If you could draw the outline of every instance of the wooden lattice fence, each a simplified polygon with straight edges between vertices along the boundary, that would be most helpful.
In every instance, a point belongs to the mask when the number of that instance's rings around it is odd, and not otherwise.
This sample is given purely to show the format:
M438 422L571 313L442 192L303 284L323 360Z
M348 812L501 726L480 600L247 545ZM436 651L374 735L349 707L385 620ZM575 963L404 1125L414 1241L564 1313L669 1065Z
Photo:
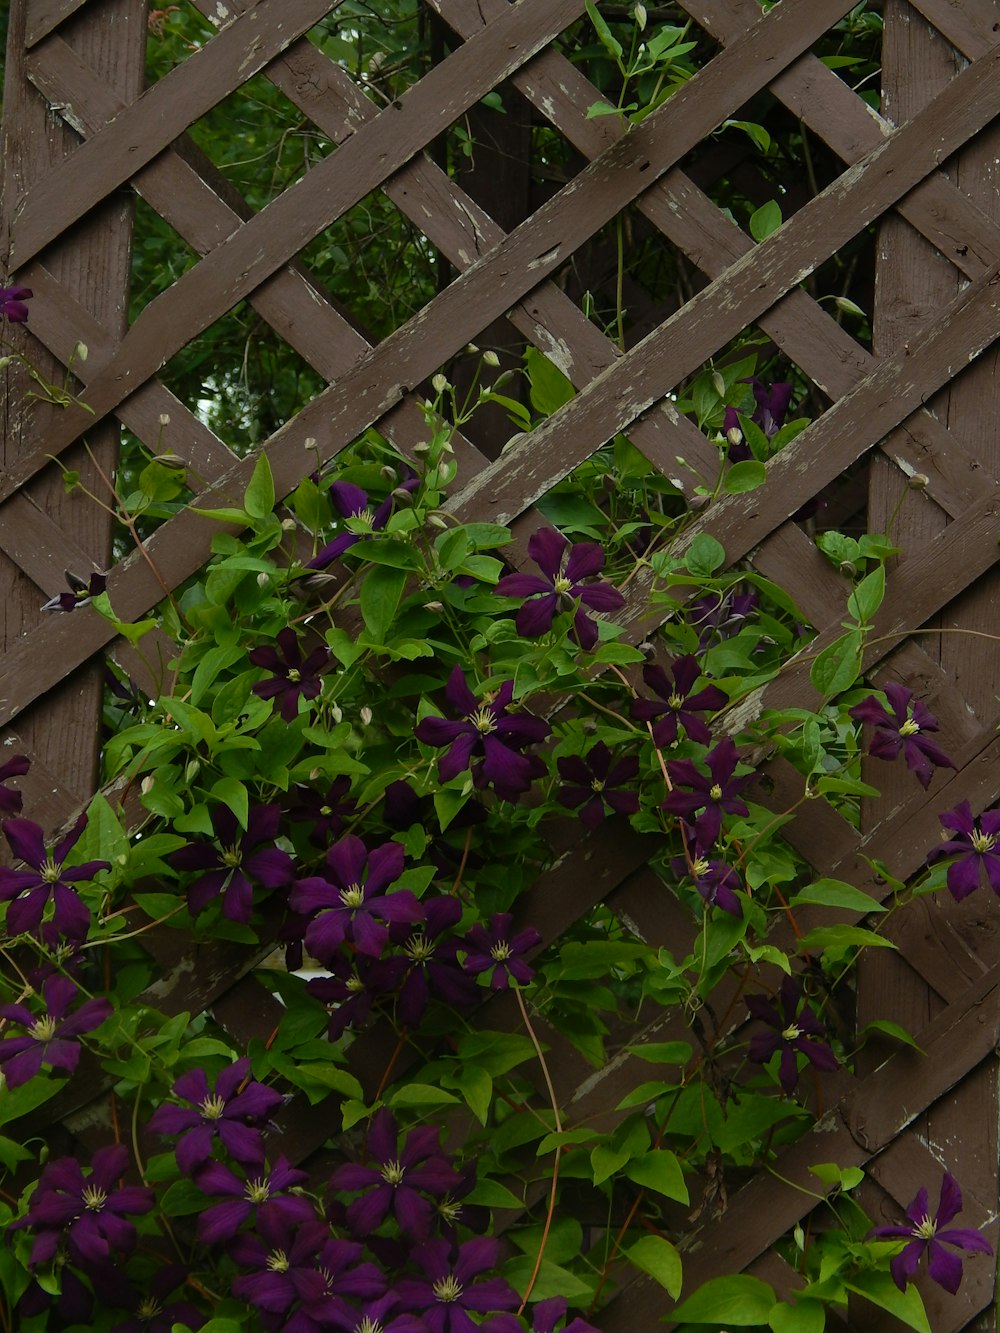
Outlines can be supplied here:
M717 468L717 450L673 404L670 392L753 324L811 381L826 410L770 463L764 489L714 501L684 540L705 532L787 591L819 633L813 652L839 635L845 584L793 515L826 487L849 509L866 484L869 529L893 528L902 551L864 655L872 680L899 680L934 703L959 768L932 796L879 771L882 799L870 803L861 835L821 799L801 806L788 836L815 870L885 896L872 857L903 878L918 869L937 833L936 811L967 799L977 813L1000 799L995 618L998 498L996 342L1000 329L1000 2L987 0L885 0L880 115L812 51L851 7L849 0L782 0L762 14L755 0L681 0L682 9L718 44L717 54L660 108L626 133L615 117L587 118L599 94L552 43L585 12L582 0L427 0L453 49L402 97L380 109L305 34L337 9L329 0L195 0L218 35L143 93L146 0L12 0L4 111L3 259L7 271L35 291L27 347L56 380L82 341L90 355L72 366L90 411L26 404L9 366L0 503L4 630L0 725L34 760L25 795L54 829L88 799L96 783L102 653L115 647L107 620L35 614L69 569L107 567L111 528L96 509L66 491L52 457L94 479L81 439L111 468L120 424L155 450L162 432L207 483L201 503L232 503L243 493L255 459L238 457L157 377L173 356L243 299L330 386L264 443L280 495L315 466L305 438L328 460L374 425L405 455L424 438L421 384L503 318L569 376L578 394L540 427L503 451L459 437L457 515L513 524L519 553L539 519L532 505L618 431L685 492ZM960 910L939 894L893 919L897 954L861 966L858 1022L889 1016L915 1033L924 1055L869 1048L856 1073L833 1080L818 1158L867 1168L869 1212L894 1217L940 1160L952 1166L978 1216L997 1216L998 902ZM297 256L308 243L372 191L382 189L457 273L423 309L374 346L356 330ZM756 245L698 184L699 150L722 123L766 91L843 166L769 238ZM575 175L508 232L433 157L434 140L498 86L513 86L527 120L549 124L582 161ZM185 134L197 119L261 71L336 149L256 214ZM571 298L562 276L571 258L627 207L700 275L690 298L646 321L649 332L623 355ZM618 826L566 847L523 904L548 941L603 899L652 942L678 946L692 928L650 871L647 840ZM688 1240L685 1284L744 1269L789 1293L800 1279L771 1246L811 1209L809 1166L817 1160L816 1134L782 1153L775 1178L758 1178ZM147 941L163 972L152 998L166 1012L206 1008L241 1041L272 1029L277 1001L255 979L246 951L217 943L190 959L168 931ZM149 562L131 554L113 567L108 587L119 615L137 619L208 559L211 525L183 511L149 537ZM873 351L863 347L802 285L807 276L876 223ZM132 190L200 256L194 266L127 323ZM552 1068L568 1121L606 1122L648 1069L626 1051L598 1076L554 1034ZM957 1301L926 1294L935 1333L996 1327L990 1262L973 1263ZM603 1312L606 1333L651 1325L671 1307L660 1287L639 1279ZM77 1079L55 1114L79 1141L98 1140L106 1112L97 1079ZM805 658L741 706L739 726L764 708L804 707L815 701ZM284 1113L285 1151L306 1162L331 1134L331 1110L294 1105ZM762 758L754 799L778 811L795 801L802 778L778 757ZM642 577L632 580L626 619L637 642L650 628ZM374 1038L354 1068L369 1094L386 1059ZM851 1330L890 1327L887 1315L851 1311ZM517 1025L515 1007L492 1001L491 1026ZM734 992L726 982L707 1012L724 1015ZM681 1017L655 1032L656 1041L684 1034Z

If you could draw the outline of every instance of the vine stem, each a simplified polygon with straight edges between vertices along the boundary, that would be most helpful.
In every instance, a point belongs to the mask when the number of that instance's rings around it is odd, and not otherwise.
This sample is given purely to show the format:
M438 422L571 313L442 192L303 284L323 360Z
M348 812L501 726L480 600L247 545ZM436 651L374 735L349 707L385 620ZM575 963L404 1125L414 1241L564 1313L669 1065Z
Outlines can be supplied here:
M557 1146L555 1151L547 1212L539 1247L533 1270L520 1306L517 1312L518 1316L524 1311L538 1277L544 1253L554 1216L561 1154L561 1146ZM546 1060L528 1013L521 990L515 985L514 991L525 1027L537 1055L553 1111L555 1128L558 1134L562 1133L561 1114Z
M394 1067L405 1046L409 1030L405 1028L401 1031L396 1045L388 1061L375 1093L374 1102L378 1102L382 1095L388 1082Z

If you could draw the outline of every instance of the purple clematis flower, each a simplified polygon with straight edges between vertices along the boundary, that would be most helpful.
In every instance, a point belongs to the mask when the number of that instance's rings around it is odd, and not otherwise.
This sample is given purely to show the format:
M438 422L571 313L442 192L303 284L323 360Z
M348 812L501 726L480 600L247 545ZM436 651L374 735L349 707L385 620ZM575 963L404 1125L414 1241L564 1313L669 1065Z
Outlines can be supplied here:
M567 1317L567 1298L557 1296L540 1301L532 1307L532 1333L555 1333L557 1323ZM503 1313L490 1320L486 1326L493 1333L522 1333L523 1326L519 1319L510 1314ZM600 1333L595 1327L579 1317L575 1317L568 1323L564 1324L562 1333Z
M171 1333L176 1324L182 1324L193 1330L201 1329L208 1317L188 1301L167 1299L186 1281L187 1270L178 1265L168 1265L157 1270L144 1286L142 1293L129 1283L124 1289L120 1270L113 1268L105 1280L104 1275L95 1285L99 1297L105 1304L128 1310L132 1316L112 1328L111 1333Z
M329 1234L329 1225L315 1217L298 1222L288 1219L281 1210L265 1204L259 1210L254 1234L244 1233L236 1237L229 1248L230 1255L241 1267L252 1271L235 1277L232 1284L233 1294L266 1316L288 1314L297 1301L318 1303L324 1297L326 1284L316 1265L316 1256Z
M969 801L964 799L954 810L944 812L938 816L942 825L957 835L933 850L927 859L932 863L950 855L958 858L948 866L947 885L954 899L959 902L976 890L982 882L983 873L995 893L1000 897L1000 811L986 811L978 819L974 819Z
M424 1013L432 993L456 1008L463 1009L475 1001L475 984L462 968L457 957L459 941L447 933L461 917L461 905L457 897L445 896L421 900L422 919L414 929L402 924L390 926L390 939L402 949L402 954L382 961L379 965L394 980L393 989L398 989L396 1012L399 1021L408 1028L416 1027Z
M534 533L528 543L528 553L542 572L541 576L517 573L503 577L495 587L499 595L529 598L517 612L515 624L519 633L526 638L536 638L550 630L555 616L559 611L574 611L571 637L585 650L593 649L598 639L597 625L584 608L601 613L608 613L621 609L626 599L617 589L605 581L585 582L599 574L603 568L605 556L602 547L595 543L571 543L554 528L543 528Z
M32 1266L49 1262L55 1255L64 1238L72 1260L85 1270L106 1264L115 1252L122 1254L131 1251L135 1241L135 1228L125 1217L149 1212L155 1206L152 1191L143 1187L114 1188L128 1165L128 1153L123 1145L115 1144L96 1151L89 1175L85 1177L76 1158L65 1157L45 1165L25 1216L11 1225L13 1229L32 1228L36 1234L29 1262Z
M327 848L333 840L341 834L347 821L357 814L357 802L350 796L351 782L348 777L341 775L333 780L324 792L304 784L295 784L294 788L296 800L288 809L288 817L294 822L311 822L309 841Z
M652 724L652 739L657 748L676 744L680 725L691 739L705 745L711 743L711 734L705 721L695 715L700 712L714 712L726 706L728 698L718 686L710 685L692 695L692 690L701 673L697 658L690 654L677 659L670 668L673 681L661 666L648 663L643 669L644 684L664 701L661 705L650 699L636 698L632 704L632 717Z
M782 382L775 383L769 388L757 376L740 381L752 385L756 405L751 419L762 431L769 440L777 434L784 422L792 394L792 385ZM732 463L752 458L752 453L740 436L739 442L732 443L731 431L740 432L739 411L727 405L724 416L723 431L730 440L729 457Z
M329 664L330 652L323 646L316 647L304 660L299 645L299 641L293 629L286 627L277 634L278 647L265 645L252 649L247 656L252 663L273 673L272 678L254 684L251 691L262 699L281 698L281 716L285 722L293 722L297 715L300 697L309 700L316 698L322 690L321 672Z
M18 790L4 785L10 778L22 776L28 772L30 767L30 761L26 755L15 755L6 763L0 767L0 814L7 815L16 815L20 813L23 803L22 793Z
M335 481L329 488L329 495L343 518L345 530L327 545L306 565L307 569L325 569L351 547L360 541L370 540L373 534L384 529L391 515L395 502L392 494L376 508L372 508L367 492L352 483ZM419 483L415 476L402 481L397 490L413 491Z
M962 1277L962 1260L943 1247L992 1255L993 1249L979 1230L966 1228L940 1230L962 1210L962 1197L958 1182L946 1171L942 1180L938 1210L933 1219L929 1215L928 1190L922 1187L904 1212L911 1226L887 1226L875 1228L868 1233L868 1238L900 1238L910 1242L890 1260L890 1271L898 1288L905 1292L908 1281L914 1278L921 1260L926 1253L928 1260L928 1276L952 1295L958 1291Z
M514 800L530 788L532 781L545 771L540 761L521 753L522 747L545 739L551 730L547 722L530 714L507 715L513 695L513 681L505 681L491 699L481 702L471 693L460 667L455 665L444 692L447 701L463 720L451 721L437 717L425 717L415 728L416 739L431 746L449 746L448 752L439 760L438 771L441 782L448 782L470 766L475 786L480 789L492 784L501 798Z
M9 935L38 932L46 906L51 898L54 909L50 924L55 932L70 940L85 940L90 924L90 911L80 898L73 884L90 880L98 873L110 868L110 862L101 860L65 867L65 860L87 827L87 815L82 813L73 827L50 851L46 849L43 830L38 824L21 817L3 821L3 831L12 852L30 868L21 871L0 866L0 899L8 902L6 925Z
M408 1311L393 1313L399 1298L393 1291L374 1300L365 1301L358 1309L342 1303L323 1312L323 1327L332 1326L346 1333L428 1333L428 1327L423 1320ZM314 1333L312 1328L296 1329L289 1333Z
M716 906L734 917L741 918L744 912L737 892L743 885L738 872L721 860L711 859L699 851L696 845L692 850L692 863L690 867L684 857L671 858L671 867L676 875L692 878L698 892L708 907Z
M755 593L740 594L730 590L723 592L711 593L692 602L688 609L687 621L699 634L698 650L702 652L717 642L721 642L738 634L748 618L757 607L757 597Z
M0 1039L0 1062L8 1087L14 1088L27 1082L39 1072L43 1065L71 1073L76 1069L81 1051L75 1038L100 1026L114 1012L111 1002L103 997L86 1000L70 1017L66 1013L80 992L72 980L59 974L52 974L43 981L41 989L47 1011L39 1017L21 1003L0 1007L0 1017L26 1029L27 1035Z
M261 1167L264 1161L264 1147L261 1127L283 1103L284 1097L277 1091L249 1078L251 1061L244 1057L217 1075L214 1091L210 1090L204 1070L196 1069L182 1075L173 1085L172 1094L190 1104L187 1108L165 1103L155 1111L149 1122L149 1130L164 1136L180 1135L175 1152L179 1168L187 1175L192 1175L210 1159L216 1136L233 1159L246 1167Z
M468 1310L481 1314L491 1314L516 1308L521 1303L517 1293L504 1279L497 1277L476 1281L481 1273L496 1266L500 1243L492 1238L473 1238L457 1248L444 1239L427 1241L413 1252L413 1260L424 1276L400 1278L395 1288L401 1303L410 1310L420 1315L432 1333L476 1333L481 1325L469 1317Z
M332 1005L326 1033L330 1041L338 1041L349 1026L356 1032L364 1027L370 1018L373 1005L395 990L396 980L392 975L387 976L380 961L355 952L353 959L339 953L324 963L331 975L312 978L306 984L307 991L325 1004Z
M770 1030L754 1035L749 1042L748 1059L755 1063L766 1063L776 1051L781 1051L779 1081L784 1092L790 1095L798 1083L797 1054L803 1054L814 1067L831 1073L839 1067L838 1059L827 1043L815 1039L826 1036L826 1029L803 1001L802 983L799 979L785 976L779 988L779 1009L762 996L749 996L745 1001L752 1017L767 1025Z
M694 819L693 826L699 846L711 847L721 832L723 812L746 815L750 812L739 794L751 779L752 774L739 777L733 776L740 757L731 737L726 737L705 757L711 777L705 777L691 760L668 761L667 769L674 788L662 803L661 809L689 820L703 810L701 815Z
M892 710L891 714L873 694L848 711L855 720L872 725L876 729L869 745L869 755L890 762L902 752L907 767L926 790L931 780L934 766L956 768L955 764L927 733L938 731L939 723L922 702L913 698L913 692L900 684L889 682L884 691Z
M255 1215L258 1219L265 1206L290 1224L314 1220L317 1212L311 1200L291 1191L309 1185L307 1172L292 1168L284 1157L279 1157L270 1170L241 1178L221 1163L211 1161L196 1174L195 1183L207 1196L222 1196L223 1201L208 1208L199 1215L197 1231L198 1239L207 1244L232 1240L245 1222Z
M440 1150L440 1128L427 1126L412 1129L399 1147L399 1131L390 1110L382 1108L373 1118L366 1145L366 1154L372 1165L345 1163L334 1170L328 1183L333 1191L362 1192L347 1208L347 1221L354 1235L367 1236L377 1229L391 1212L405 1235L417 1240L429 1236L433 1214L433 1201L441 1198L460 1183L461 1178Z
M211 820L218 842L197 841L172 853L167 859L173 868L186 872L205 872L188 887L188 902L191 912L196 915L203 911L215 897L222 893L222 915L228 919L246 924L250 921L253 905L253 879L266 889L275 889L288 884L294 875L294 864L290 856L281 849L260 844L273 842L279 831L281 812L277 803L250 808L246 830L241 829L236 817L226 805L216 805L211 812Z
M605 806L614 812L626 815L639 810L639 795L623 785L637 778L639 767L637 756L627 756L612 767L612 753L606 745L599 741L590 750L586 756L569 756L558 759L557 766L560 774L567 784L557 794L556 800L566 808L578 810L580 820L588 830L593 830L605 819Z
M25 303L34 296L31 289L22 285L14 285L9 287L0 286L0 316L11 322L26 322L29 315L28 307Z
M492 916L488 929L479 921L472 926L462 946L468 951L463 965L470 973L477 974L492 970L490 989L507 990L512 977L520 986L532 981L534 970L520 957L541 943L542 937L535 928L529 927L511 937L510 928L514 917L508 913L499 913Z
M71 612L80 607L88 604L93 598L106 591L107 575L99 572L93 572L86 580L67 570L65 575L70 591L57 594L42 605L41 610L60 610L64 612Z
M306 877L296 883L289 899L293 911L314 916L305 931L305 943L310 952L323 963L332 959L347 939L360 954L378 958L388 941L388 922L412 922L420 919L420 904L411 891L384 892L402 875L405 851L399 843L390 842L368 852L362 840L351 834L329 849L326 857L327 877Z

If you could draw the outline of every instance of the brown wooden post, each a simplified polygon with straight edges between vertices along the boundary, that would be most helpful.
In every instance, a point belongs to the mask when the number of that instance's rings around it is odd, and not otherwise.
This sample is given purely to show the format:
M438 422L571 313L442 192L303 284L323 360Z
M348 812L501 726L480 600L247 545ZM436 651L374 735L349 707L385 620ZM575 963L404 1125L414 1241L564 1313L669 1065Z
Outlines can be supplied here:
M0 527L0 648L4 653L44 616L40 604L66 587L60 558L32 543L18 543L12 559L14 529L27 527L34 506L61 528L80 575L109 567L113 523L107 513L79 490L69 494L59 469L51 467L5 508ZM17 745L33 758L33 769L25 783L27 813L52 827L94 792L100 742L101 666L95 662L71 673L61 687L15 722ZM3 176L0 200L0 260L5 282L17 277L18 207L29 188L76 148L78 141L31 83L31 38L44 6L29 0L11 0L0 160ZM108 198L66 237L48 247L40 258L74 298L119 341L127 328L133 205L127 190ZM143 88L147 6L144 0L97 0L59 26L58 33L124 101L134 101ZM32 385L22 368L7 366L0 412L0 455L5 469L43 437L61 409L25 397ZM16 334L16 344L48 380L62 385L66 369L30 334L30 317L26 332ZM114 469L119 439L119 426L112 417L87 433L89 447L105 471ZM64 458L65 467L79 472L82 483L105 503L111 500L85 448L76 445Z
M929 1188L933 1208L941 1171L928 1174L936 1159L950 1170L962 1187L966 1211L955 1225L976 1226L997 1209L997 1079L994 1061L979 1067L870 1165L869 1172L892 1197L871 1186L865 1202L879 1222L894 1221L922 1184ZM941 718L941 743L961 767L963 745L996 724L997 643L960 631L995 631L996 578L986 577L971 586L931 623L947 633L918 636L889 657L878 675L880 683L895 679L912 689ZM976 897L957 905L945 891L909 905L899 954L862 955L858 981L859 1025L885 1017L918 1031L954 997L926 980L914 955L907 959L907 941L924 936L959 962L949 983L957 992L987 966L994 946ZM882 221L879 231L874 318L875 355L890 356L935 323L941 309L968 285L957 267L895 212ZM967 62L908 0L886 0L883 51L883 114L895 125L903 124L942 91ZM931 412L946 426L971 475L992 486L1000 474L1000 447L995 426L1000 395L994 346L929 401ZM891 533L903 566L949 524L949 518L922 489L920 476L910 477L877 450L871 468L868 530ZM946 168L949 178L995 221L1000 221L1000 130L982 131ZM936 1332L995 1328L995 1307L968 1324L977 1284L993 1282L989 1264L975 1269L956 1298L925 1281L920 1285ZM913 793L914 776L901 765L872 762L868 777L884 794L867 814L874 825ZM868 1306L852 1311L852 1328L870 1331L904 1327ZM943 833L936 819L925 828L928 850ZM868 1052L862 1073L885 1057L881 1046ZM938 771L930 789L944 789L949 773ZM911 1135L920 1138L930 1153L913 1153ZM932 809L943 811L956 803L944 795Z

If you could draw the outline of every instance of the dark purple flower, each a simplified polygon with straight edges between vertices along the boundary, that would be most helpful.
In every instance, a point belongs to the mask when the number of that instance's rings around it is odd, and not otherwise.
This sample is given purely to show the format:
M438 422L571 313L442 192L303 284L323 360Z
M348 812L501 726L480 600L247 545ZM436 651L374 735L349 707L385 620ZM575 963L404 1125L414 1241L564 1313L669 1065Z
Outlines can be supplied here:
M691 851L692 861L690 867L684 857L672 858L671 865L676 876L689 876L708 907L716 906L735 917L743 917L743 908L736 891L743 887L740 877L736 871L721 860L709 858L701 853L696 844Z
M690 603L687 614L688 623L699 632L698 650L702 652L715 643L723 641L739 633L747 619L757 606L757 598L755 593L741 594L729 591L711 593Z
M13 1088L30 1081L44 1065L71 1073L77 1068L80 1050L75 1038L100 1026L113 1011L113 1005L105 997L87 1000L69 1017L67 1010L80 993L75 983L67 977L53 973L42 982L42 992L47 1011L39 1017L23 1004L13 1004L0 1007L0 1017L26 1028L27 1036L0 1039L0 1064L8 1086Z
M251 1061L245 1057L219 1073L212 1092L203 1069L194 1069L182 1075L173 1085L172 1094L190 1104L189 1108L164 1103L156 1110L149 1121L149 1130L164 1136L180 1135L175 1152L179 1167L187 1175L193 1174L210 1158L216 1136L234 1160L246 1167L260 1167L264 1161L264 1147L261 1127L285 1100L278 1091L249 1078Z
M749 809L739 794L751 779L751 774L739 777L733 776L740 757L731 737L725 737L705 758L711 776L703 775L692 760L670 760L666 766L674 788L662 803L661 808L669 813L677 814L690 821L700 811L704 812L692 821L698 843L703 847L711 847L718 837L721 829L723 812L746 815Z
M355 1308L342 1303L323 1312L323 1327L332 1326L346 1333L428 1333L428 1326L421 1318L409 1312L392 1313L399 1299L393 1291L374 1300L365 1301L360 1307ZM313 1328L293 1329L289 1333L313 1333Z
M540 1301L532 1307L532 1333L555 1333L556 1324L567 1317L567 1298L557 1296ZM501 1314L490 1320L486 1326L491 1333L522 1333L523 1324L514 1315ZM563 1327L562 1333L600 1333L596 1328L579 1317L575 1317Z
M598 741L585 756L566 756L557 761L559 773L568 785L560 790L556 798L559 803L569 809L579 809L579 819L589 831L595 828L605 819L605 806L621 815L635 813L639 808L638 794L624 785L637 777L639 766L637 756L627 756L612 767L612 754L604 742Z
M105 1304L129 1310L131 1317L113 1327L111 1333L171 1333L175 1325L182 1324L194 1330L200 1329L208 1317L188 1301L167 1299L186 1281L187 1270L178 1265L168 1265L159 1268L143 1285L143 1290L139 1291L130 1283L124 1287L120 1270L113 1269L108 1280L96 1284L99 1296Z
M928 1190L922 1187L904 1213L911 1226L888 1226L873 1228L868 1238L901 1238L909 1242L890 1262L890 1269L897 1287L905 1292L908 1281L915 1277L921 1259L926 1254L928 1258L928 1276L951 1294L958 1292L962 1277L962 1259L942 1247L947 1245L960 1250L992 1255L993 1249L979 1230L967 1228L939 1230L962 1210L962 1197L958 1182L946 1171L942 1180L938 1210L933 1219L929 1215Z
M471 973L478 974L492 970L490 988L494 990L508 990L511 976L520 986L530 982L535 972L521 957L541 943L541 936L535 928L529 927L512 936L509 931L514 917L507 912L492 915L488 929L479 921L471 927L462 947L468 951L464 961L465 968Z
M328 544L306 565L307 569L324 569L353 545L363 540L369 540L373 534L384 529L392 512L395 502L392 494L376 508L372 507L367 493L359 487L347 482L334 482L329 489L329 494L343 518L345 530ZM417 487L419 479L412 477L403 481L397 489L411 491Z
M729 699L719 687L710 685L692 695L692 690L701 673L699 663L693 654L676 659L670 668L673 681L658 664L647 664L643 669L644 684L664 701L661 705L650 699L636 698L632 704L632 716L638 720L653 723L652 738L657 747L673 746L678 738L678 730L681 725L689 737L701 744L710 745L711 734L705 721L695 715L700 712L713 712L725 707Z
M451 721L437 717L424 717L413 732L418 740L432 746L449 746L448 752L439 760L438 771L441 782L448 782L470 766L475 786L481 789L491 784L502 798L514 800L530 788L532 781L545 770L539 761L520 752L524 746L543 740L551 731L547 722L530 714L507 715L513 695L513 681L504 682L494 696L481 702L474 696L465 681L461 668L455 665L445 690L446 700L463 720Z
M170 854L168 860L173 868L186 872L204 872L187 888L190 911L197 916L216 897L222 893L222 914L228 919L246 924L250 921L253 905L253 880L268 890L288 885L294 875L294 863L287 853L273 846L260 846L274 841L279 831L281 812L277 803L250 808L245 832L240 826L235 815L226 805L212 807L211 820L218 842L197 841Z
M70 591L55 595L39 609L44 610L58 610L70 612L89 603L92 598L106 591L107 575L99 572L92 573L88 579L83 579L67 570L65 575Z
M311 1302L306 1311L314 1313L322 1326L337 1325L337 1315L353 1314L345 1298L358 1299L368 1302L382 1298L387 1300L386 1310L395 1304L395 1297L390 1293L386 1299L384 1295L387 1283L385 1275L375 1263L359 1262L364 1249L360 1243L339 1238L328 1238L315 1257L315 1264L324 1284L322 1296L314 1308ZM304 1333L313 1333L309 1325L303 1325Z
M288 809L288 817L294 822L311 822L312 826L309 835L310 842L326 847L342 832L347 821L357 814L357 802L349 796L351 782L348 777L341 775L334 779L325 792L304 784L294 784L296 800Z
M440 1150L440 1129L427 1126L410 1130L400 1148L398 1127L390 1111L383 1107L373 1118L366 1145L366 1156L372 1165L346 1163L335 1169L328 1182L332 1190L352 1193L363 1191L347 1208L347 1221L354 1235L367 1236L378 1228L391 1212L405 1235L420 1240L429 1235L433 1213L432 1203L460 1183L460 1177Z
M869 743L869 755L889 762L896 758L902 750L907 768L911 770L925 789L929 786L934 766L956 768L955 764L926 733L938 731L939 723L920 700L914 700L912 691L897 683L889 681L884 691L892 710L891 714L873 694L849 710L849 715L857 721L871 725L876 729Z
M352 959L338 953L323 964L332 975L311 978L306 984L307 991L322 1002L333 1006L330 1012L327 1034L330 1041L338 1041L348 1027L358 1031L368 1022L373 1005L396 989L396 978L387 975L378 960L356 952Z
M8 779L26 774L30 767L30 761L26 755L15 755L5 764L0 767L0 814L7 815L16 815L20 813L23 803L22 793L18 790L4 785Z
M422 920L412 929L398 925L390 927L390 939L402 949L402 955L382 961L401 979L395 1011L400 1022L410 1029L418 1025L433 992L446 1003L461 1009L474 1002L476 985L462 968L457 957L459 942L454 936L444 934L459 921L462 906L456 897L446 896L421 901Z
M128 1153L124 1145L114 1144L96 1151L89 1176L85 1177L77 1160L68 1156L44 1166L26 1216L13 1224L13 1229L31 1227L36 1234L29 1262L32 1266L50 1261L55 1255L61 1241L65 1240L72 1260L86 1270L106 1263L114 1253L127 1253L134 1245L135 1229L125 1216L147 1213L154 1207L154 1198L151 1190L141 1187L114 1188L128 1164Z
M762 431L769 440L777 434L784 422L792 394L792 385L781 382L775 383L769 389L757 376L740 381L752 385L756 405L751 419ZM727 405L724 416L723 430L730 442L729 457L732 463L752 458L751 450L743 443L738 410ZM740 432L740 439L734 443L730 432Z
M304 660L299 645L299 641L293 629L286 627L277 634L278 649L271 645L265 645L252 649L247 656L252 663L273 673L271 679L254 684L251 691L264 700L281 696L281 715L284 721L291 722L297 717L299 698L314 699L320 694L322 687L321 673L330 661L329 650L323 646L317 646Z
M584 608L601 613L608 613L621 609L626 599L617 589L605 581L585 582L599 574L603 568L605 556L602 547L595 543L571 543L554 528L541 528L528 541L528 553L542 571L542 576L516 573L503 577L495 587L499 595L529 598L516 614L516 628L523 637L536 638L551 629L555 615L561 611L574 611L571 636L583 649L592 650L598 639L597 625Z
M266 1315L286 1315L297 1301L318 1302L324 1297L326 1284L316 1265L316 1256L329 1234L329 1225L315 1217L296 1222L271 1205L265 1204L259 1210L254 1234L245 1233L237 1236L229 1248L230 1255L240 1267L253 1271L236 1277L232 1284L233 1294Z
M90 912L71 884L90 880L98 873L110 868L110 863L102 860L67 867L63 864L87 826L87 815L82 813L73 827L50 851L46 849L43 830L38 824L23 818L6 819L2 824L4 835L14 854L31 869L16 870L0 866L0 899L8 902L6 926L9 935L38 932L46 906L51 897L54 909L51 925L56 933L71 940L85 940L90 924Z
M763 996L750 996L745 1001L752 1017L767 1025L770 1030L754 1035L749 1042L748 1058L751 1062L764 1064L777 1051L781 1051L779 1081L786 1094L792 1094L798 1082L797 1054L803 1054L814 1067L827 1072L835 1071L840 1063L827 1042L815 1040L826 1036L826 1029L804 1001L800 979L787 976L782 979L779 991L779 1009Z
M23 322L27 321L29 313L26 302L34 295L31 289L21 285L15 285L8 287L0 286L0 315L10 322Z
M978 820L974 819L969 801L965 799L953 810L938 815L943 826L958 835L941 844L930 853L928 860L932 863L949 855L958 858L948 866L947 883L949 890L956 901L961 901L980 886L984 873L993 891L1000 897L1000 811L985 811Z
M308 877L296 882L290 897L290 905L294 911L313 916L305 932L305 945L316 958L325 963L333 958L345 940L351 941L359 953L378 958L388 941L388 922L413 922L420 918L420 903L408 889L389 894L384 891L403 873L404 851L400 843L390 842L368 852L360 838L350 835L331 847L326 856L327 877Z
M444 1239L427 1241L413 1252L413 1260L422 1273L422 1277L402 1277L394 1286L400 1302L411 1311L420 1315L432 1333L478 1333L479 1323L471 1319L467 1311L483 1314L491 1314L515 1308L521 1303L517 1293L504 1279L497 1277L475 1281L481 1273L496 1266L500 1242L491 1238L473 1238L457 1248Z
M280 1214L290 1224L315 1219L316 1209L310 1200L291 1191L309 1185L307 1172L292 1168L285 1158L280 1157L270 1170L241 1178L221 1163L211 1161L196 1174L195 1183L207 1196L222 1196L223 1201L208 1208L198 1216L197 1239L208 1244L230 1240L236 1236L244 1222L259 1214L264 1205Z

